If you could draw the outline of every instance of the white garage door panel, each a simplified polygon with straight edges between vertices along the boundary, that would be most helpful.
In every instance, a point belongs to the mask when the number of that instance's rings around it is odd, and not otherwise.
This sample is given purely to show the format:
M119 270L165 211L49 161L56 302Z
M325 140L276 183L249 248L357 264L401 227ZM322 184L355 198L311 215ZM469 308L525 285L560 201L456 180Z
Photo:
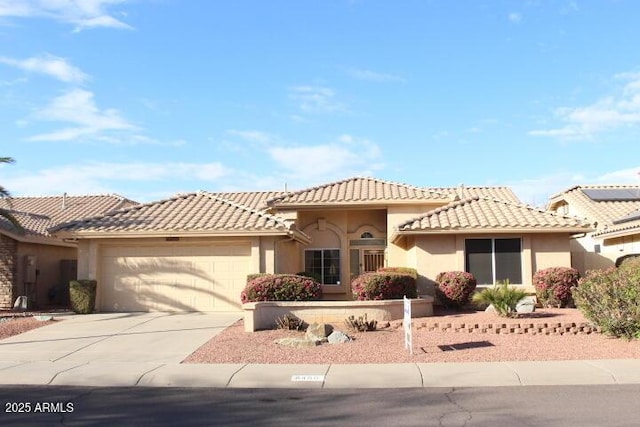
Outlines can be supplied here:
M250 270L251 264L250 260L251 248L249 244L239 245L165 247L111 247L103 249L102 264L102 285L100 289L101 310L108 311L217 311L240 310L239 296L246 282L246 277Z

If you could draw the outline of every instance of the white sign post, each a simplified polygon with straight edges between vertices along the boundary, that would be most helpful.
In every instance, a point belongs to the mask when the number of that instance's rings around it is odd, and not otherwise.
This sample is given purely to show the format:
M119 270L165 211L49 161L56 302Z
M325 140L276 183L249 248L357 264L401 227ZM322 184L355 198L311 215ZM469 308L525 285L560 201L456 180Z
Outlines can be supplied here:
M404 296L403 301L404 299L404 312L403 325L405 337L405 349L408 349L411 355L413 354L412 340L411 309L411 300Z

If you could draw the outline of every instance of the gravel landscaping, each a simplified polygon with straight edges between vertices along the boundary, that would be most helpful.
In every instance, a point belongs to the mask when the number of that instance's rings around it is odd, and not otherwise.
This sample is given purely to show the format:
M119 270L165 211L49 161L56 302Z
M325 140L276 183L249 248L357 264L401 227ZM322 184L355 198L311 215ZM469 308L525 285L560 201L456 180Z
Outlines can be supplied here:
M21 315L14 315L0 316L0 340L26 332L30 330L48 325L54 322L53 320L43 321L38 320L29 314L25 314Z
M404 333L400 322L392 322L390 327L371 332L353 333L341 325L333 325L353 337L353 341L343 344L324 344L309 348L292 348L279 345L273 341L285 337L304 337L302 332L279 330L269 330L250 333L244 331L242 321L237 322L213 338L186 359L183 363L218 363L311 364L335 363L339 364L362 363L457 362L552 360L579 360L640 358L640 340L629 341L608 337L585 328L582 332L577 326L590 324L577 309L541 309L526 317L511 319L500 318L494 314L473 311L462 313L437 311L434 317L413 319L413 356L404 347ZM525 333L524 328L514 328L515 324L530 324L535 329ZM561 335L560 328L555 329L556 324L569 330ZM479 325L470 328L466 325ZM570 325L577 329L571 331Z

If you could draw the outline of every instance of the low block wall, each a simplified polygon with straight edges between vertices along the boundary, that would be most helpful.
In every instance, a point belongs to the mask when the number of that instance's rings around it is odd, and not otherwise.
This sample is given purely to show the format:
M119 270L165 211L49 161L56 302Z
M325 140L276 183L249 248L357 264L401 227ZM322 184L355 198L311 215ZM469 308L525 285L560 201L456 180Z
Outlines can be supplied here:
M321 301L299 302L286 302L268 301L248 303L242 305L244 316L244 325L246 333L262 329L272 329L276 324L276 319L288 314L292 314L308 323L326 323L341 324L350 316L360 317L366 314L368 320L389 321L402 319L404 315L404 305L403 300L382 300L378 301ZM428 317L433 315L433 296L424 296L420 298L411 300L412 308L412 318Z

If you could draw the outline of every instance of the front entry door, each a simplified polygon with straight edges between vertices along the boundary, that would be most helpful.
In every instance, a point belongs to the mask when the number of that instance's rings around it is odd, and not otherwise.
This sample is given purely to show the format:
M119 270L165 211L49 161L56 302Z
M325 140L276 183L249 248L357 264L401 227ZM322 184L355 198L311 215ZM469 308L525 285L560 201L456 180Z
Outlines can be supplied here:
M366 249L362 248L357 249L353 248L350 250L351 278L353 278L364 273L377 271L379 268L384 267L384 248L370 248Z

